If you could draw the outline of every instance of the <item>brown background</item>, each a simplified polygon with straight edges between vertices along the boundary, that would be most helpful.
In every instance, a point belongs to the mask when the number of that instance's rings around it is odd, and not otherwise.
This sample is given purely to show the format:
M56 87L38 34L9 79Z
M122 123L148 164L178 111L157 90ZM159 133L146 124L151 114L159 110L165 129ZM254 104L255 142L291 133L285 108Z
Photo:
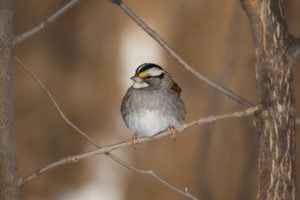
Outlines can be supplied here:
M122 46L125 34L139 32L141 38L154 46L158 50L160 55L156 62L164 65L182 88L188 111L187 121L210 115L235 111L243 108L206 85L184 69L131 21L122 11L108 1L88 0L83 1L35 36L18 45L15 50L15 55L24 61L49 88L65 113L74 123L87 132L101 144L110 144L129 139L131 135L122 121L119 111L121 99L130 83L124 84L124 80L129 79L129 75L123 71L127 67L133 72L137 66L125 66ZM256 174L257 131L254 129L252 116L238 119L231 119L193 127L178 136L175 144L168 138L138 146L137 151L130 148L118 150L114 153L135 166L144 169L151 169L163 178L180 189L186 188L200 199L213 200L255 199L257 185ZM202 73L229 88L253 103L257 103L252 37L248 20L238 1L229 0L199 1L194 0L180 1L165 0L165 1L129 0L125 2L143 19L148 23L189 63ZM45 94L19 64L14 65L14 90L15 132L17 140L17 152L20 175L23 176L60 158L93 149L91 145L74 131L62 120ZM92 192L85 191L92 199L170 199L177 200L184 198L149 177L131 172L103 156L98 156L54 170L27 184L23 189L23 199L68 199L65 195L73 194L75 199L83 188L98 188L101 195L92 198ZM14 13L15 35L20 34L38 23L65 3L61 0L15 0L14 5ZM287 19L290 32L296 36L300 36L300 1L288 0L286 4ZM148 46L143 43L129 42L132 50L126 51L129 55L142 45L146 55ZM295 69L295 79L296 101L300 99L298 87L300 71L298 65ZM300 171L298 166L297 171L298 177ZM300 116L298 108L296 116ZM300 164L297 156L297 166Z

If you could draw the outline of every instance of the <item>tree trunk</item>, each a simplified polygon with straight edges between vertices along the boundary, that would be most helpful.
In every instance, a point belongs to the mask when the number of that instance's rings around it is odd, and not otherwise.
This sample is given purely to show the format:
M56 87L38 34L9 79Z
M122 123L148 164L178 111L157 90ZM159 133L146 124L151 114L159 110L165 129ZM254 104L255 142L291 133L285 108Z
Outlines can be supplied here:
M288 32L283 9L283 0L241 0L243 6L249 18L251 25L254 37L256 60L256 77L260 103L263 105L263 111L257 115L257 125L260 132L258 159L258 178L259 184L257 199L262 200L270 199L271 200L296 200L295 183L295 110L293 76L294 58L291 52L294 40Z
M12 113L13 113L12 104L12 51L13 47L12 26L12 9L11 11L12 1L10 0L0 0L0 200L15 200L20 199L20 191L18 181L16 158L15 142L12 128L13 124Z

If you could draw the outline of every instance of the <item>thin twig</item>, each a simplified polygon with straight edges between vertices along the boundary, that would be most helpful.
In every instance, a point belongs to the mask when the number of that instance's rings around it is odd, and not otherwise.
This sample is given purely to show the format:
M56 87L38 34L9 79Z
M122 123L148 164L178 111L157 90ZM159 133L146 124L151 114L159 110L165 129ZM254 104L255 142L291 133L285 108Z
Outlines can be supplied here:
M134 167L128 163L124 161L119 159L119 158L113 155L114 154L107 153L106 155L108 156L116 162L122 165L130 170L135 172L137 173L144 174L148 175L152 177L161 183L174 191L175 191L180 194L188 198L189 199L193 200L197 200L197 198L188 192L189 191L185 189L185 191L179 189L175 187L169 183L165 180L160 177L154 172L151 170L147 170L139 169Z
M17 44L22 42L40 31L49 24L55 21L55 20L80 1L81 0L71 0L55 12L40 23L29 30L23 33L15 38L14 44Z
M103 148L95 142L84 132L69 120L64 114L53 97L53 96L47 88L37 76L19 59L15 57L14 58L15 60L23 66L25 70L29 73L38 84L46 93L64 121L78 132L85 137L90 141L98 148ZM153 171L149 172L145 170L135 168L128 163L122 160L116 156L108 152L104 154L114 161L123 166L135 172L143 174L147 174L151 176L160 182L176 192L190 199L198 199L186 191L183 191L175 187L155 174ZM28 182L39 176L39 174L43 173L43 170L39 171L37 171L36 176L32 176L32 178L25 181L22 178L20 181L20 186L22 187ZM52 164L47 167L52 168ZM71 160L75 162L76 162L76 159ZM49 168L45 168L46 171Z
M114 150L126 147L132 146L132 140L128 140L123 142L103 146L99 149L93 150L80 154L63 158L44 167L35 171L23 178L21 186L31 181L42 174L47 172L60 166L79 161L86 158L93 156L102 154L106 154ZM223 119L240 117L250 115L257 111L261 109L261 105L256 105L258 106L251 107L245 110L237 112L224 114L220 115L204 117L199 119L183 125L176 130L178 130L177 134L182 133L186 129L195 125L200 124L212 122ZM159 138L165 137L169 135L169 131L165 131L151 138L140 138L137 142L139 144L151 141L161 139Z
M22 66L32 77L38 84L46 93L58 112L65 122L77 132L85 138L97 148L100 148L100 145L83 131L67 118L56 101L53 96L48 89L36 75L24 64L21 60L16 57L14 57L14 58L18 63L22 65Z
M236 94L232 91L212 80L203 75L190 65L183 59L165 42L162 37L161 37L150 27L144 22L131 10L127 6L123 1L119 0L111 0L111 2L119 6L130 18L148 34L162 46L172 57L176 60L186 69L199 79L201 80L213 88L240 104L246 107L250 107L255 105L240 96Z

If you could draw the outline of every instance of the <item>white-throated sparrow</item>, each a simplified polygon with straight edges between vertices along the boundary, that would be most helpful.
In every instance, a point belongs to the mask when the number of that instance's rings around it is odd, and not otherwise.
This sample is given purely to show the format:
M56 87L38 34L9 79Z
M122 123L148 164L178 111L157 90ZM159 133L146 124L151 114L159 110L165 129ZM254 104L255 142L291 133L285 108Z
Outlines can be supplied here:
M135 75L131 78L134 82L132 86L127 91L122 101L121 108L122 116L128 128L134 133L133 142L135 143L138 138L138 136L151 137L167 129L172 134L172 138L175 139L176 126L177 128L184 119L186 114L186 110L185 105L180 96L181 89L173 80L169 73L159 66L151 63L146 63L139 66L136 70Z

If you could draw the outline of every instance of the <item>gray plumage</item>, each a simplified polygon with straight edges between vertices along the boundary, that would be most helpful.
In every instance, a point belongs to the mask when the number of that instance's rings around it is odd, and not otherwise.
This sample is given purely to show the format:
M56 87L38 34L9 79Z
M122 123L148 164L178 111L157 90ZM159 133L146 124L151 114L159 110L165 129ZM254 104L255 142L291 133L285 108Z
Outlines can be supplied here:
M122 116L127 126L132 132L145 137L151 137L170 127L177 127L181 124L185 117L186 113L185 105L180 96L181 89L179 87L172 79L170 75L160 67L158 65L146 63L138 67L135 76L132 78L135 82L127 91L122 101L121 110ZM146 77L142 72L148 72Z

